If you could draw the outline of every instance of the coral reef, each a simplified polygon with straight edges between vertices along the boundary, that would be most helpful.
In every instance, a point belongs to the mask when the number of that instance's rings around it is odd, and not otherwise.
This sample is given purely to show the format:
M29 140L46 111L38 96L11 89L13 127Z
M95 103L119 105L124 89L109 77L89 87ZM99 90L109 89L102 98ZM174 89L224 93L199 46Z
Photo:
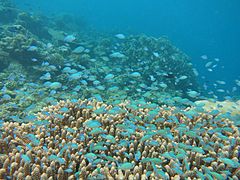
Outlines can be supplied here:
M191 63L189 57L173 45L168 39L163 37L159 38L148 37L143 35L139 36L130 36L123 40L125 41L119 43L119 51L127 57L120 60L116 60L108 61L115 67L123 67L128 71L137 71L141 73L143 79L143 83L147 86L153 89L165 89L161 87L161 82L167 86L167 89L171 89L175 91L179 91L184 94L188 89L199 89L196 81L196 77L193 72L193 68ZM183 77L183 76L188 78L182 80L178 78ZM168 76L170 73L172 76ZM127 80L123 78L123 81Z
M38 115L29 117L30 122L26 123L20 122L0 122L0 148L0 178L27 179L88 179L171 179L192 179L196 178L203 179L224 179L231 178L235 180L240 179L239 162L239 155L240 141L238 128L229 120L214 112L204 113L198 113L190 109L180 110L173 107L164 106L160 107L155 104L146 103L141 101L123 103L116 105L109 105L93 100L80 101L72 100L66 102L61 100L57 105L44 108Z
M62 57L59 50L58 49L48 48L45 42L44 41L40 41L38 37L34 35L23 26L19 24L17 25L7 25L2 28L2 32L0 34L0 54L4 56L2 57L5 57L0 60L0 64L7 65L14 61L17 61L22 64L27 68L31 67L32 70L32 66L42 63L44 59L45 60L58 65L62 65L64 57ZM31 60L34 59L39 59L39 62L35 63Z
M144 35L110 34L101 34L90 29L86 30L86 22L80 17L75 17L65 14L48 17L25 12L13 6L10 0L0 0L0 7L0 154L0 179L38 180L53 179L63 180L68 179L206 179L240 179L239 158L240 160L239 116L240 102L226 101L222 102L206 100L194 101L202 98L194 69L189 57L176 47L165 37L155 38Z
M198 85L188 57L173 45L165 38L158 39L141 35L139 36L126 36L125 39L116 39L116 37L100 35L97 39L85 38L82 34L77 36L71 35L75 40L72 42L64 43L64 32L59 30L50 30L54 40L52 44L42 38L35 35L27 28L20 24L18 25L4 25L0 34L0 53L2 56L0 63L4 76L2 84L0 84L0 88L6 88L14 92L14 98L7 98L7 102L14 104L21 108L17 109L12 113L26 114L21 111L24 111L31 105L37 107L36 111L52 102L74 98L86 98L99 96L107 102L122 101L126 99L131 100L135 100L141 98L155 103L173 105L176 101L171 98L172 96L188 97L186 93L189 89L198 89ZM19 87L17 82L7 78L11 73L9 75L9 67L13 64L17 64L24 74L24 83ZM10 105L5 103L0 105L4 120L9 118L11 115L5 113ZM52 79L56 82L62 84L61 88L54 90L48 86ZM24 99L30 99L31 96L31 100L25 103ZM21 78L21 72L17 75ZM38 101L40 97L43 101ZM3 96L5 91L0 95ZM48 74L48 77L43 76ZM7 86L2 85L7 83ZM51 98L55 100L48 100Z
M3 81L0 85L3 90L0 97L9 97L5 90L14 91L14 98L6 98L8 102L21 106L19 113L31 105L23 100L18 104L21 99L29 99L27 96L31 97L32 105L39 108L47 105L56 100L64 100L74 98L86 98L99 96L107 102L122 101L126 99L133 100L143 98L148 101L160 104L172 104L176 101L170 99L173 96L179 96L185 98L190 98L187 93L189 89L198 91L199 89L193 69L188 56L175 47L167 38L154 38L143 35L133 36L123 35L123 39L107 34L103 34L89 30L86 32L78 30L85 26L84 22L68 15L64 15L50 18L39 15L31 14L15 8L17 15L12 23L5 23L1 26L0 37L0 67L4 75ZM18 87L19 83L8 78L9 74L9 68L13 63L14 67L17 63L24 74L24 83ZM54 78L55 82L62 84L61 88L53 89L49 85ZM0 4L4 7L14 7L9 4L10 1L5 1ZM69 29L62 25L69 18L68 24L73 28ZM2 110L9 109L8 104L0 104ZM39 95L43 101L39 102L39 98L36 98L36 92L40 92ZM4 119L11 116L4 113ZM73 33L74 29L79 33ZM70 37L70 41L65 40ZM49 100L50 97L55 100ZM37 105L41 102L41 106Z
M47 27L48 23L48 19L44 17L40 17L35 15L35 16L29 14L25 12L20 12L22 13L18 13L18 18L17 16L16 24L22 25L25 28L33 34L44 39L51 39L51 35L48 33L48 29Z

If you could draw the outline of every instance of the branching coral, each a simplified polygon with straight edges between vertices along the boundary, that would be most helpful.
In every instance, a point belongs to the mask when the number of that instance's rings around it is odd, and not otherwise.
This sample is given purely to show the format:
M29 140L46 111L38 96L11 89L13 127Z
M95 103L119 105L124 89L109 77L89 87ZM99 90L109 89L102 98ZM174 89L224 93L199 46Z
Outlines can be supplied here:
M227 100L223 101L207 100L199 100L201 101L196 101L196 104L204 104L204 109L205 109L209 111L215 109L217 109L223 113L225 113L229 112L232 116L237 115L239 115L240 113L240 100L239 100L235 102Z
M117 105L108 105L101 102L91 101L68 101L68 102L61 101L55 106L46 107L42 112L38 114L38 120L27 124L16 122L2 122L0 132L1 139L0 160L0 178L5 178L9 176L13 178L24 179L85 179L89 178L96 179L158 179L213 178L217 179L230 177L234 179L239 179L240 174L239 167L239 145L240 141L238 128L230 121L213 112L208 114L201 113L197 113L191 110L180 111L172 107L159 107L154 104L128 102Z

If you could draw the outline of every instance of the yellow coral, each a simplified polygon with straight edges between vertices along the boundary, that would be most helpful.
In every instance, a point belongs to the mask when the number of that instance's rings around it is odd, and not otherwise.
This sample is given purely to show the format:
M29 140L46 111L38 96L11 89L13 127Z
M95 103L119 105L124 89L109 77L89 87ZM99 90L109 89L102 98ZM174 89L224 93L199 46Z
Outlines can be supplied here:
M231 113L232 116L239 115L240 115L240 100L239 100L235 102L227 100L223 101L217 101L203 100L199 100L201 101L196 101L196 104L200 104L204 103L204 106L203 106L206 111L210 111L216 109L220 111L221 113L225 113L227 112Z

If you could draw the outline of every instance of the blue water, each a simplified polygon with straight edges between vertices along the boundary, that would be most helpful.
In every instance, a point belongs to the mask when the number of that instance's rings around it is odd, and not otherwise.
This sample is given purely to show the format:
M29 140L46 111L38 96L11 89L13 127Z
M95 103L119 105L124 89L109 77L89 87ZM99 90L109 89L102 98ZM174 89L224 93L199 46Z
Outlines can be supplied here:
M28 10L33 13L58 14L67 13L82 17L87 24L93 28L102 31L110 31L135 34L145 34L156 37L164 35L168 37L174 44L190 56L194 65L200 73L199 79L203 84L206 80L201 78L202 75L208 78L207 84L211 87L215 80L223 80L227 82L226 89L230 89L235 86L235 79L239 78L240 74L239 68L240 66L240 48L239 44L240 38L240 13L239 9L240 5L240 1L236 0L226 1L228 0L214 0L210 1L204 0L199 1L185 0L137 0L123 0L119 1L105 0L100 1L96 0L73 0L69 1L63 0L54 0L50 1L44 0L39 1L35 0L24 0L15 2L21 7ZM212 72L208 72L204 65L214 58L219 58L218 67ZM204 60L199 57L206 54L210 60Z

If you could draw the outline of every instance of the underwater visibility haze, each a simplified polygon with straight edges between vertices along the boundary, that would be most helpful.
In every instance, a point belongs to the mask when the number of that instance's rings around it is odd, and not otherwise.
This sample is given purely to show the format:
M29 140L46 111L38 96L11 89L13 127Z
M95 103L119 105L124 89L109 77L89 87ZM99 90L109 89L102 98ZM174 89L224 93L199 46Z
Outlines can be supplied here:
M95 0L50 0L0 0L0 179L40 180L55 179L62 180L73 179L127 179L131 180L164 179L231 179L236 180L240 179L240 75L239 71L240 63L240 23L239 0L213 0L209 1L171 0L124 0L120 1L106 0L99 1Z

